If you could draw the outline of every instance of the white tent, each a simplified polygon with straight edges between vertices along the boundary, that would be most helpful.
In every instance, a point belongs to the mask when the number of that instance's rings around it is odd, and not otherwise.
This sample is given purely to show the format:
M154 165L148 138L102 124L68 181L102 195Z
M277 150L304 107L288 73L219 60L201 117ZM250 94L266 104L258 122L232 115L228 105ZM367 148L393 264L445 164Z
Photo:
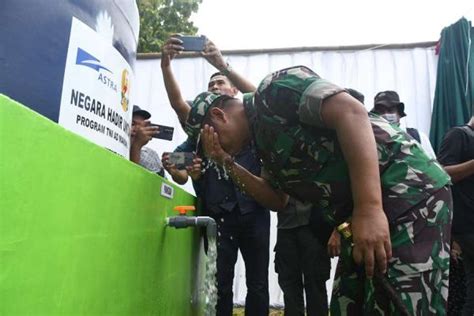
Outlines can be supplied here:
M436 79L437 58L434 47L434 42L402 45L368 45L353 47L334 47L278 49L251 51L227 51L222 52L234 69L257 85L266 74L276 70L299 64L307 66L323 77L341 86L355 89L365 94L365 103L368 110L372 108L374 95L381 90L394 90L399 93L401 101L405 103L405 110L407 117L402 120L402 125L416 128L429 135L432 106ZM149 111L152 115L152 122L175 127L175 134L172 142L154 140L147 145L159 152L171 151L186 139L175 114L169 104L161 73L159 54L140 56L135 68L135 80L132 88L133 103ZM209 76L217 71L202 58L197 55L172 60L173 70L186 100L191 100L199 93L206 90ZM283 305L283 297L278 285L276 275L273 268L273 249L276 237L276 216L272 216L272 221L269 276L271 305ZM234 303L239 304L245 303L245 270L240 255L235 271L234 290ZM189 192L193 192L190 183L184 186ZM328 287L333 283L329 280Z

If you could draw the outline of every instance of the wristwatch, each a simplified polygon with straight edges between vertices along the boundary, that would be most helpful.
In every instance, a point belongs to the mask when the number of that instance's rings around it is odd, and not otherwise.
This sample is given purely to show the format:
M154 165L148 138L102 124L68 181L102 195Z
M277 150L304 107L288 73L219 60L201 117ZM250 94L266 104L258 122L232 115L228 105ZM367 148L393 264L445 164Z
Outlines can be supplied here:
M226 63L226 67L220 71L223 75L227 76L231 73L232 69L232 67L228 64L230 63Z

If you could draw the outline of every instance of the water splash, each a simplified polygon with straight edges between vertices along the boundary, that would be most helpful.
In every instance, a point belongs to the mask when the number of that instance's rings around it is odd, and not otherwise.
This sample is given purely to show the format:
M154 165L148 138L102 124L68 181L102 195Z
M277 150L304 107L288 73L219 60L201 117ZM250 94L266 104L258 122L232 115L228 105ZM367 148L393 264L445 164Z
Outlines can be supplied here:
M205 304L205 309L204 316L216 316L216 308L218 296L217 289L217 282L216 278L217 270L217 255L216 236L208 236L208 250L206 258L206 267L205 278L202 291L204 296ZM201 173L204 174L208 170L212 168L216 171L218 179L220 180L222 179L229 180L230 178L225 168L221 168L215 161L208 159L206 163L204 163Z
M201 173L204 174L208 169L212 168L216 171L218 179L219 180L223 179L225 180L229 180L229 174L228 174L226 169L219 166L214 160L210 159L209 158L202 169Z
M217 290L217 282L216 278L217 270L217 255L216 238L213 236L208 236L208 250L206 260L206 267L205 278L202 291L204 292L205 306L205 316L216 316L216 308L218 295Z

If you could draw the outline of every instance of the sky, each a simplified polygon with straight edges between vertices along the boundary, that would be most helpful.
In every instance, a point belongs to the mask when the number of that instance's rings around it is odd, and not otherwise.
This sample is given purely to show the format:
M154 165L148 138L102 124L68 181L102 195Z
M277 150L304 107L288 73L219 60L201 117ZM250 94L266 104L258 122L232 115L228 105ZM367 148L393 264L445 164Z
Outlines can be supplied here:
M248 49L316 46L333 46L367 44L411 43L438 40L441 30L464 16L470 20L474 21L474 0L401 0L395 1L377 0L257 0L203 0L198 12L193 15L191 19L198 28L198 34L207 35L221 50L234 49Z

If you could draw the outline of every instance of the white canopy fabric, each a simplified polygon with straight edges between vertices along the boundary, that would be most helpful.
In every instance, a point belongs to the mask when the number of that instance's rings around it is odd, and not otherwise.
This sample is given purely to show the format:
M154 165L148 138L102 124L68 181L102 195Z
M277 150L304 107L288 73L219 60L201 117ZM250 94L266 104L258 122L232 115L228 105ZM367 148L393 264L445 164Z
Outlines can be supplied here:
M296 65L306 65L321 76L343 87L354 88L365 95L365 105L368 110L372 109L375 93L385 90L396 90L405 104L406 118L402 119L402 125L416 128L429 135L431 115L436 78L437 60L434 47L424 44L411 45L407 48L388 48L378 47L370 48L320 49L276 50L244 53L240 52L224 53L230 65L237 71L256 85L270 72ZM152 59L140 59L136 62L134 83L131 87L132 102L152 113L151 122L176 127L173 141L152 140L148 145L160 154L166 151L170 151L187 139L174 112L170 107L162 77L159 57ZM217 71L201 57L178 58L172 61L173 71L180 85L182 93L186 100L193 100L196 95L206 90L209 76ZM276 216L272 216L269 277L270 305L283 305L283 296L279 287L273 264L273 250L276 238ZM240 256L235 269L234 292L234 303L244 305L246 291L244 265ZM193 192L192 186L188 182L184 187L188 192ZM331 288L332 280L327 285Z

